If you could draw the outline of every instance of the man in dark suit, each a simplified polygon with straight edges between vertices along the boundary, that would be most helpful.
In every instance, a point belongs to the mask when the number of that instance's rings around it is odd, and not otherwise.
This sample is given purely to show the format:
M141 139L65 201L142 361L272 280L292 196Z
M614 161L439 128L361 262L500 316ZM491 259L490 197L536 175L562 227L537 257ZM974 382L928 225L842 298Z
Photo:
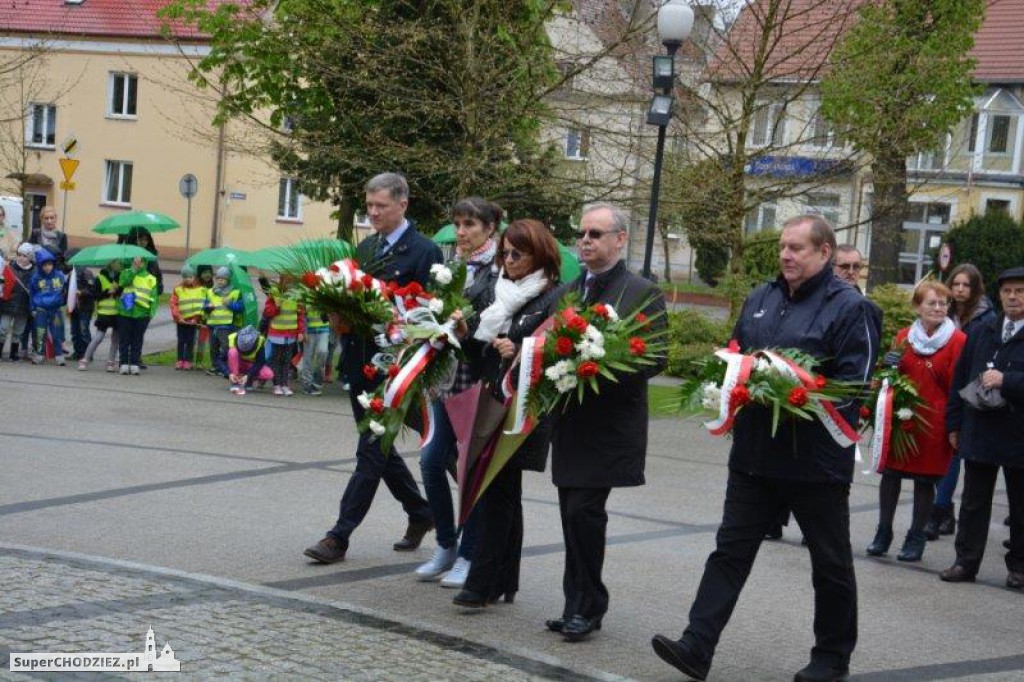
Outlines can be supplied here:
M396 551L412 551L418 547L424 535L433 528L433 519L427 503L404 461L396 452L382 453L379 441L368 434L361 434L356 451L357 464L341 500L338 520L321 541L303 551L306 556L325 565L344 560L351 534L368 512L381 479L400 503L410 518L404 538L393 545ZM405 217L410 192L404 176L386 172L372 178L365 187L367 212L375 233L362 241L357 248L357 260L375 277L404 286L413 281L426 285L432 264L444 262L438 245L419 233ZM343 346L343 370L350 385L349 395L355 421L359 423L365 412L356 397L364 391L372 392L382 378L366 378L362 368L374 357L376 349L372 340L347 332L341 339Z
M558 492L566 554L563 582L565 601L562 616L546 622L548 629L562 634L569 641L583 640L600 627L610 596L602 580L607 520L605 505L612 488L643 485L648 423L647 380L664 369L664 357L657 365L636 374L620 375L618 383L605 386L599 394L588 394L583 402L556 414L552 442L552 475ZM586 304L607 303L623 317L641 306L656 330L666 326L664 294L650 282L628 271L621 257L627 238L628 218L622 210L608 203L585 205L578 234L580 256L586 271L575 281L563 286L562 293L578 291ZM552 313L558 309L559 295Z

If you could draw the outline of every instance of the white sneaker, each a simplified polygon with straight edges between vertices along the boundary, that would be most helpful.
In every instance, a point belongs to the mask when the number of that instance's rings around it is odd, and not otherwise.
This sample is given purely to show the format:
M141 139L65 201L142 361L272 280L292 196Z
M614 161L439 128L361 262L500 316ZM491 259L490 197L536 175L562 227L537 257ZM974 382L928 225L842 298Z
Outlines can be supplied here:
M82 359L78 361L78 365L77 367L78 371L86 371L88 368L88 363L89 362L84 359Z
M452 568L441 580L441 586L447 588L455 588L462 589L470 571L471 562L459 556L455 562Z
M431 560L418 567L415 571L416 578L420 581L433 581L437 580L444 574L450 570L456 562L457 546L454 545L450 548L445 548L438 546L435 550Z
M133 375L140 375L140 367L137 365L131 365L130 368L130 374Z
M129 373L129 365L125 364L121 364L119 368L119 372L117 372L121 375L128 375Z
M55 357L55 361L58 366L66 366L66 362L64 356L62 355L58 355Z

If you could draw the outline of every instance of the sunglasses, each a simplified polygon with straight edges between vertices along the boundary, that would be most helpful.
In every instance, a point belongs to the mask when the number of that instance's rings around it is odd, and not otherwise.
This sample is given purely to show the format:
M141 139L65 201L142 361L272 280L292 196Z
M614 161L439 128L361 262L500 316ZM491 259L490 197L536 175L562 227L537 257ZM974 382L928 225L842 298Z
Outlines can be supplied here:
M523 257L529 255L512 248L508 248L499 254L499 260L509 260L514 263L519 261Z
M844 271L854 272L858 272L862 270L863 266L862 264L838 264L834 267Z
M608 230L590 229L588 230L579 230L575 232L576 237L578 240L582 240L586 238L593 240L600 240L604 235L616 232L618 230Z

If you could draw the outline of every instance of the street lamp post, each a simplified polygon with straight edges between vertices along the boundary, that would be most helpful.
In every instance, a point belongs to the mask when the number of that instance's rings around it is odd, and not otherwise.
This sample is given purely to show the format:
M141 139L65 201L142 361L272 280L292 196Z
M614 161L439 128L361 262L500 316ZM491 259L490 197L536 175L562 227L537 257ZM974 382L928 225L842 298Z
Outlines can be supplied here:
M656 92L651 102L647 116L647 123L659 127L652 183L642 276L651 280L651 265L656 228L661 175L667 126L671 119L674 101L675 72L674 67L674 57L680 45L690 34L694 18L693 10L680 0L669 0L658 10L657 27L659 38L667 50L668 55L657 55L653 57L653 86Z

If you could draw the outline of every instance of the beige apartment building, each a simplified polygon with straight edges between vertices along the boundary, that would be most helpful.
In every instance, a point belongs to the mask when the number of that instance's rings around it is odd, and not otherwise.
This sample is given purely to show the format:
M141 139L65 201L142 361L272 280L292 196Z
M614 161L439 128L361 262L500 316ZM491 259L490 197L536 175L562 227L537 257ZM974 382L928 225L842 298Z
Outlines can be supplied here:
M107 240L90 232L95 224L106 217L131 210L158 210L181 222L182 229L155 236L162 254L176 256L217 245L254 249L334 232L330 206L299 195L291 178L284 177L264 152L269 136L280 133L233 121L223 126L214 126L215 93L197 88L187 77L191 64L205 49L200 36L177 46L159 37L158 2L115 3L108 0L69 1L43 0L30 6L19 0L0 9L0 126L0 195L25 194L27 217L37 221L40 207L53 204L73 245L80 246ZM181 191L182 178L194 176L196 193L189 203ZM65 182L62 167L76 166L70 183Z

